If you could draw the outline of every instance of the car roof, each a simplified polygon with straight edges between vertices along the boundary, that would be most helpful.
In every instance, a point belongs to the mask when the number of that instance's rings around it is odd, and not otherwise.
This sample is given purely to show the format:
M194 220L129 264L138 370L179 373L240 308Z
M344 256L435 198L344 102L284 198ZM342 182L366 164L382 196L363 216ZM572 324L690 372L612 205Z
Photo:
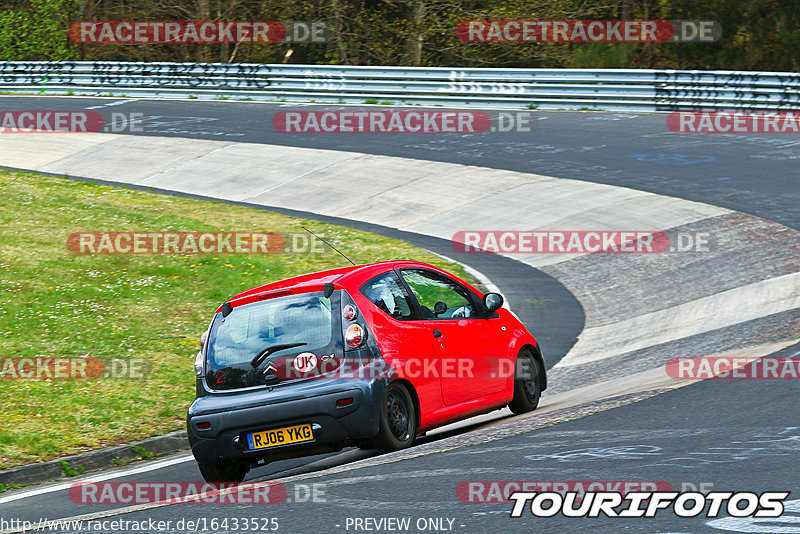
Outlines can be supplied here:
M350 287L350 283L365 280L399 266L408 267L422 267L442 272L446 272L434 266L422 262L406 260L393 260L381 262L344 267L311 273L285 279L254 287L238 294L229 300L234 306L257 300L253 296L258 295L262 298L270 298L269 293L275 293L275 296L286 294L290 288L294 294L321 290L325 284L330 283L345 287ZM221 305L217 311L221 311Z

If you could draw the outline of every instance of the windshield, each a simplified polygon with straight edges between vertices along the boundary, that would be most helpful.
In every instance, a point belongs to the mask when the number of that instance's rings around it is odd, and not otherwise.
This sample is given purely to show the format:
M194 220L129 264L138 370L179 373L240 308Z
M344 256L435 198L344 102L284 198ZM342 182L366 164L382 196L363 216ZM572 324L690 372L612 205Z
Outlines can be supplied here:
M276 298L235 307L227 317L218 314L211 328L206 353L206 379L208 386L214 389L229 389L268 384L272 376L267 368L269 364L303 352L335 352L340 342L333 333L339 331L338 314L332 313L331 309L338 309L338 292L327 299L322 293L307 293ZM250 364L254 357L271 346L304 344L272 352L255 367Z

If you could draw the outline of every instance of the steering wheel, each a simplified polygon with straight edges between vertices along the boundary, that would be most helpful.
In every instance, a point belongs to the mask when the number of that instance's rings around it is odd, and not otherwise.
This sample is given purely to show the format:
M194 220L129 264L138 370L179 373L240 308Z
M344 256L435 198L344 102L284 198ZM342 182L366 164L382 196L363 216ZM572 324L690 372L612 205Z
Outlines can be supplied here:
M452 318L466 318L470 317L471 313L471 309L467 306L462 306L455 309L451 315Z

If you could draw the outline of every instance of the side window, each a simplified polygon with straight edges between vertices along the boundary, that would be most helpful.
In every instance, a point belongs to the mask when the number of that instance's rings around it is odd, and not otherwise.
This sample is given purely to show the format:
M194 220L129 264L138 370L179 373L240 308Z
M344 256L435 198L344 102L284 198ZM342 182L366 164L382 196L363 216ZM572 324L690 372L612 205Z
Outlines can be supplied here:
M360 290L362 294L386 313L392 317L399 320L407 320L411 318L412 313L409 299L399 279L395 273L391 271L370 280L361 286Z
M457 320L471 317L474 313L473 304L465 289L452 280L435 272L422 269L405 269L401 271L404 279L414 294L421 307L422 319L446 320L450 319Z

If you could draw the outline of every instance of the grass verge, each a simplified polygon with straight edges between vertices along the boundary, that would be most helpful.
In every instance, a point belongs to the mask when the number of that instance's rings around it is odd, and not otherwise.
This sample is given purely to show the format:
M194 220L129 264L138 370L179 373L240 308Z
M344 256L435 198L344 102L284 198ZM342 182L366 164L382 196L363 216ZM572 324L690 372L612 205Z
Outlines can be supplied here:
M406 243L336 225L307 221L265 211L202 200L187 199L24 172L0 170L0 327L0 372L6 359L24 357L141 358L150 363L150 373L146 379L65 380L61 379L20 380L0 375L0 406L5 420L0 429L0 469L47 460L92 449L129 442L183 428L186 408L194 398L193 358L199 347L199 338L217 306L227 298L250 287L300 274L346 265L334 252L260 255L76 255L67 250L67 236L76 231L222 231L303 232L301 225L310 227L360 264L389 259L414 259L439 265L465 277L463 269Z

